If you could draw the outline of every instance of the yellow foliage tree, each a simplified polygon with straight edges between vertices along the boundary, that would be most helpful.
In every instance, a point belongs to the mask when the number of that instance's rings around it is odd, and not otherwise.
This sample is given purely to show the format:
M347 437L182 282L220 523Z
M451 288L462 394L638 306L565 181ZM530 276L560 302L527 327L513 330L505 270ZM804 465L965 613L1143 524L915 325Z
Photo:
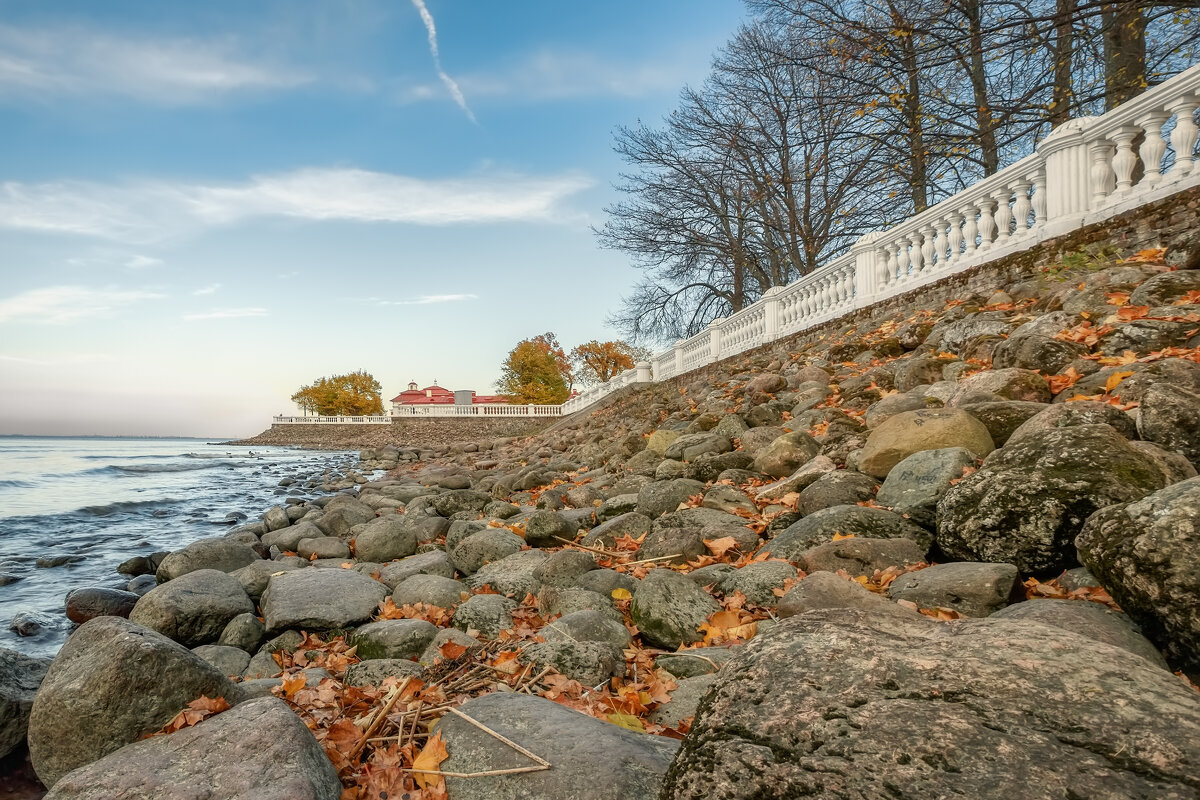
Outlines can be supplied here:
M650 353L645 348L633 346L624 341L611 341L601 342L593 340L575 347L569 355L576 367L576 375L582 384L606 382L618 374L634 367L637 361L649 359Z
M501 367L501 378L496 385L511 403L549 404L560 404L570 396L569 374L564 374L565 357L553 334L548 333L519 342L508 355Z
M312 413L324 416L344 416L379 415L383 413L380 383L364 370L358 370L347 374L323 377L308 385L302 386L290 399L306 413Z

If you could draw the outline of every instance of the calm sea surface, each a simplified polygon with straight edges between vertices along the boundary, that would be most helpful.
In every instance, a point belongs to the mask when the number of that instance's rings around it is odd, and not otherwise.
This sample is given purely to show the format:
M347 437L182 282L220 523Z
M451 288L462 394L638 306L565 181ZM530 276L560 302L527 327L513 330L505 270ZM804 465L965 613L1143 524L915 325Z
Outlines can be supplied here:
M271 448L250 450L189 439L75 438L0 437L0 584L0 646L45 657L56 653L72 627L63 612L65 594L72 588L87 586L123 588L129 579L115 572L117 565L132 556L179 548L196 539L221 535L244 517L255 521L269 506L283 502L282 478L319 478L328 470L340 472L354 464L357 454ZM23 612L35 614L43 629L37 635L24 637L9 629L10 619ZM286 491L305 497L316 496L296 486Z

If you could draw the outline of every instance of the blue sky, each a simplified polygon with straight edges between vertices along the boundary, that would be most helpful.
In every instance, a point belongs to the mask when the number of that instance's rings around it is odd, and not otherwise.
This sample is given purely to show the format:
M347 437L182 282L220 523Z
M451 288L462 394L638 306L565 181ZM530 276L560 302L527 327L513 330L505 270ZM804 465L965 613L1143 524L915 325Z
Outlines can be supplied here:
M505 354L518 340L550 329L567 346L616 336L602 321L637 277L624 256L598 248L588 226L601 225L622 165L611 150L613 128L668 114L684 84L703 81L712 55L735 30L745 12L738 0L611 1L599 3L469 0L298 2L0 2L0 387L0 433L248 435L265 428L274 412L294 413L289 394L319 376L363 368L377 376L389 398L411 380L490 392Z

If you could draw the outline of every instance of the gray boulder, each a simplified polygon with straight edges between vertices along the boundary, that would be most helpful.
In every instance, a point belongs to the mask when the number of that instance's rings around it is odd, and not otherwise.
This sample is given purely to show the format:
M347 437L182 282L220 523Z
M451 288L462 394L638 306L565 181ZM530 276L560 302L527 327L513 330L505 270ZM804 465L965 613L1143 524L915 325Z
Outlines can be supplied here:
M642 488L639 492L637 512L652 519L675 510L690 497L697 494L703 494L704 484L698 481L684 478L665 481L657 481Z
M486 639L495 639L501 631L512 628L512 613L518 606L517 602L503 596L494 594L483 594L473 596L458 606L453 614L452 622L455 627L467 632L476 631Z
M820 446L806 431L794 431L777 437L755 454L754 469L775 478L783 478L789 476L820 453Z
M808 575L788 591L779 601L775 612L777 617L784 618L819 609L852 608L867 610L883 607L892 607L889 601L868 590L856 581L844 578L832 572L820 571Z
M286 561L262 560L256 561L230 573L231 576L237 579L246 593L253 601L258 601L265 590L272 576L279 573L303 568L296 559Z
M464 593L469 594L468 587L462 582L436 575L416 574L396 585L392 593L392 600L395 605L400 606L421 603L452 610L463 598Z
M715 674L707 674L679 680L675 689L670 691L670 701L654 709L648 716L651 722L669 727L676 727L685 720L693 717L701 700L717 679Z
M898 513L879 508L853 505L845 505L823 509L795 522L764 545L759 552L789 561L797 561L803 552L815 546L834 541L836 535L875 539L903 538L913 541L922 552L929 551L933 536L926 530L905 519Z
M346 628L368 620L388 593L385 585L353 570L307 568L272 577L262 597L260 605L268 634L273 635L290 628L318 631Z
M237 578L227 573L211 569L204 569L191 572L159 586L140 598L129 616L131 621L169 637L189 648L216 641L229 621L240 614L252 612L256 609Z
M534 547L558 547L562 545L564 540L570 541L574 539L575 530L561 514L548 510L537 510L530 515L526 521L525 534L525 542Z
M1129 301L1131 305L1146 305L1150 306L1169 305L1177 298L1191 291L1200 290L1200 270L1188 269L1163 273L1152 277L1143 282L1131 293Z
M1158 444L1169 451L1181 454L1194 465L1200 465L1200 394L1161 382L1152 386L1144 393L1137 414L1137 429L1142 439Z
M1069 632L1027 622L993 618L940 623L912 614L836 609L794 616L739 649L700 705L693 725L664 781L662 800L721 797L725 800L808 797L884 797L892 786L903 796L997 798L1034 795L1040 798L1185 798L1195 796L1200 755L1200 696L1168 673L1123 650ZM1113 724L1114 709L1120 709L1120 724Z
M168 554L157 567L156 576L159 583L163 583L193 571L204 569L213 569L228 573L260 559L258 554L250 547L239 542L222 538L208 538L193 542L181 550Z
M295 551L300 541L307 538L315 538L325 536L325 532L315 524L307 520L302 520L292 526L283 528L265 534L260 541L267 547L277 547L282 551Z
M424 673L424 668L417 662L407 659L378 658L360 662L347 668L344 677L344 683L348 686L377 686L384 682L387 678L392 677L402 680L408 677L420 678Z
M340 538L323 536L319 537L301 539L296 546L296 552L299 557L307 560L316 559L338 559L345 560L350 558L351 552L349 545Z
M999 447L1005 444L1016 430L1030 419L1052 406L1046 403L1012 400L964 403L960 407L982 422L987 429L995 445Z
M802 552L794 561L807 573L822 571L836 572L842 569L852 576L871 576L878 570L884 570L893 566L903 567L924 562L926 550L909 538L894 538L878 539L854 537L816 546Z
M32 705L28 736L31 762L40 780L51 788L68 772L91 763L161 728L191 701L203 695L212 698L222 697L234 705L243 698L237 686L207 661L164 636L120 617L99 617L84 624L68 639L51 665Z
M630 634L623 624L602 611L587 609L566 614L551 622L541 629L540 634L548 642L556 643L574 641L578 642L587 641L604 642L621 649L627 647L631 640Z
M635 539L648 533L651 528L652 520L649 516L635 511L631 511L610 519L590 530L580 542L586 546L591 547L612 547L616 539L631 535Z
M453 578L455 574L455 569L446 552L441 550L432 550L411 556L386 565L381 571L380 579L390 587L394 588L412 576L420 574L434 575L445 578Z
M856 504L874 498L880 485L878 479L856 471L843 469L827 472L800 492L797 510L801 515L810 515L818 511L835 506Z
M788 580L795 580L798 576L796 568L785 561L763 561L748 564L740 568L735 569L720 581L719 586L724 595L731 595L735 592L741 592L749 602L766 607L774 607L780 599L775 594L775 590L783 587Z
M370 623L360 627L350 636L350 643L357 647L357 655L361 660L380 659L417 659L437 633L438 627L424 620L416 619L390 619Z
M1135 502L1107 507L1093 514L1076 540L1081 561L1150 639L1163 650L1169 661L1176 663L1193 676L1200 676L1200 567L1200 478L1193 478L1167 487Z
M517 552L486 565L465 579L464 584L473 589L480 589L487 586L500 593L521 600L528 594L536 594L541 587L541 582L536 576L539 569L549 557L543 551L534 549Z
M354 535L354 552L357 559L383 563L413 555L417 549L417 534L402 516L390 515L373 519Z
M671 459L689 462L702 455L723 453L731 451L733 447L730 437L718 432L709 432L690 434L678 437L666 448L664 455L667 459Z
M533 665L535 672L549 667L569 678L578 681L585 687L595 687L606 685L610 678L624 675L625 663L621 647L606 641L581 641L561 640L526 645L522 650L520 657L522 661Z
M265 800L338 800L343 790L336 771L309 729L283 701L271 696L249 701L176 732L127 745L105 757L64 776L47 796L47 800L188 800L202 797Z
M244 613L232 618L222 632L218 640L218 644L236 647L252 654L256 652L265 639L265 625L252 613Z
M35 695L50 665L50 660L31 657L8 649L0 648L0 758L6 756L25 741L29 723L29 717Z
M714 673L733 657L739 647L721 646L723 647L699 647L673 653L663 653L655 659L655 667L666 671L677 679L693 677Z
M376 517L376 511L371 507L348 496L342 495L331 500L324 508L323 512L315 521L315 525L327 535L347 539L351 538L351 531L354 526L370 522Z
M1048 430L1083 425L1108 424L1122 436L1127 439L1137 438L1137 431L1133 418L1111 405L1093 401L1072 401L1074 402L1050 405L1021 424L1010 436L1006 443L1014 444L1027 437Z
M1149 662L1165 669L1167 664L1162 655L1154 645L1142 635L1139 628L1123 613L1100 603L1087 601L1041 598L1037 598L1024 602L1015 603L994 613L993 617L1034 622L1080 634L1094 640L1115 646L1143 657Z
M878 493L878 502L901 514L906 514L916 523L931 529L935 526L936 505L956 481L962 478L965 470L975 464L975 455L965 448L946 448L934 450L919 451L899 462L889 473Z
M550 770L475 778L447 778L448 795L456 800L568 800L574 798L593 800L652 800L657 797L663 775L680 744L672 739L637 733L597 719L542 698L510 693L493 693L471 700L462 706L460 711L553 764ZM465 773L532 766L534 762L463 719L448 714L437 724L451 756L440 765L443 771Z
M666 569L654 569L642 580L633 595L630 614L646 642L654 646L676 649L683 644L702 640L699 628L710 616L721 608L710 595L685 576Z
M534 570L533 577L544 586L564 587L573 586L581 575L598 568L595 557L588 552L571 548L564 548L553 553Z
M971 562L960 562L936 565L899 576L888 586L888 595L893 601L907 600L922 608L947 608L969 617L986 617L1008 605L1019 577L1015 566L1006 563L994 564Z
M1039 371L1046 375L1060 374L1074 359L1088 352L1088 348L1082 344L1042 335L1028 335L1018 337L1014 336L1000 343L993 352L992 365L994 369L1011 368L1020 368Z
M217 645L204 645L194 648L192 652L211 664L227 676L240 678L244 673L249 665L251 655L243 649L234 646L215 644Z
M950 489L937 506L937 543L953 559L1011 563L1024 573L1047 573L1076 565L1072 544L1088 516L1102 507L1140 499L1165 485L1163 474L1152 459L1133 447L1109 425L1085 425L1044 431L1008 444L986 459L981 468Z
M489 494L469 489L450 490L433 498L432 504L437 513L444 517L450 517L457 513L467 512L472 513L478 513L494 499Z
M521 550L525 543L521 537L504 528L486 528L468 536L456 544L450 554L451 561L459 571L467 575L474 573L486 564L502 559Z

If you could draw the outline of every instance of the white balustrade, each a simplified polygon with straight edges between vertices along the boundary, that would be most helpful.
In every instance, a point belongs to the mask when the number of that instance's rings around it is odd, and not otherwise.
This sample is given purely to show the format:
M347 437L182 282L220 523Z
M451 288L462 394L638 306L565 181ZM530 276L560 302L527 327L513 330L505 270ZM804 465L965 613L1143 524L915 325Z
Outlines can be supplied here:
M273 417L273 424L381 424L386 425L391 423L391 419L387 416L277 416Z
M528 406L503 404L398 406L392 415L399 417L500 416L558 416L582 410L622 387L649 380L664 381L946 276L1016 252L1200 183L1194 152L1200 132L1194 117L1200 104L1200 68L1197 64L1101 116L1071 119L1047 136L1031 155L887 230L862 237L847 253L787 286L770 288L761 299L698 333L603 384L592 386L560 406ZM275 417L276 424L388 424L388 417Z

